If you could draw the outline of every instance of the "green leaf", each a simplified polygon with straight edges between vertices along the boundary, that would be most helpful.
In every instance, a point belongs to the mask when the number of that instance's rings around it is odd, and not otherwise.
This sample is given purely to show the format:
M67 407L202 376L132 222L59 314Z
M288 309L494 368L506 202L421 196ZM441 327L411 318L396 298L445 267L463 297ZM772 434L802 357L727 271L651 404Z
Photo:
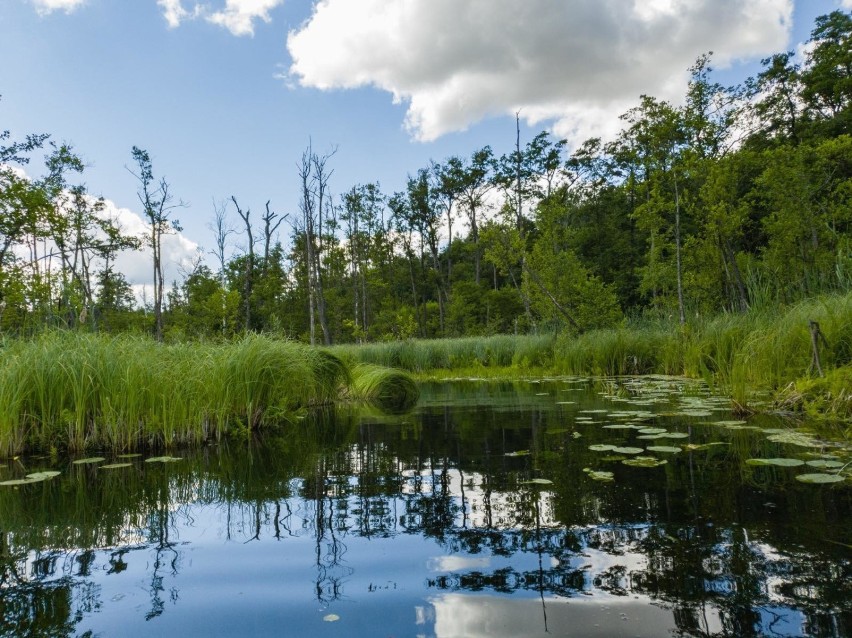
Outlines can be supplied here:
M72 462L76 465L99 463L107 460L103 457L89 457L87 458L79 459Z
M795 477L797 481L813 484L825 484L841 482L845 480L842 476L834 474L818 473L812 473L810 474L803 474Z
M798 467L804 465L804 461L800 459L786 458L750 458L745 461L747 465L758 466L769 466L792 467Z

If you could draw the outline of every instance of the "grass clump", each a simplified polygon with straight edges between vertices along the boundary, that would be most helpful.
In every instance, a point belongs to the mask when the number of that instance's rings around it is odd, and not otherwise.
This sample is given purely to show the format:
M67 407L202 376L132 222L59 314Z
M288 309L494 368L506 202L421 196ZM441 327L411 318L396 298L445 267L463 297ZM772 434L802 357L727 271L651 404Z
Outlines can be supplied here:
M411 375L403 371L370 364L359 364L353 367L350 391L352 398L364 401L377 406L386 411L399 412L410 409L417 401L419 397L419 388Z
M230 344L160 344L144 337L111 337L67 332L48 333L30 341L7 342L2 350L3 365L0 369L0 455L12 456L28 449L66 448L72 450L99 447L120 451L142 446L161 447L198 443L236 431L250 430L291 416L299 409L336 400L349 379L347 366L332 354L284 340L252 335Z

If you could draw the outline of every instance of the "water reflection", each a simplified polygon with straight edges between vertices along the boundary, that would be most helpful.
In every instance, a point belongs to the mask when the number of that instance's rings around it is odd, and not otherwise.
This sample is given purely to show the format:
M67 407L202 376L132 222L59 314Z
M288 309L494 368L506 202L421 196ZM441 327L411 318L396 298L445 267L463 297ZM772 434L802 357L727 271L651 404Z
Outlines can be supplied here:
M760 431L709 425L731 417L681 381L661 380L653 387L556 381L537 383L456 383L426 387L421 407L412 415L391 417L340 410L323 412L280 436L248 443L208 447L172 464L146 464L136 458L132 468L108 470L38 459L10 462L3 475L56 467L64 473L54 481L0 490L0 636L119 635L323 635L511 636L578 631L584 635L793 636L843 636L852 633L851 496L848 483L829 487L799 484L789 468L747 466L746 457L780 453ZM727 443L673 455L662 468L633 468L588 449L597 442L637 445L637 431L603 427L633 420L684 434L683 444ZM616 475L613 483L593 482L582 470L606 466ZM322 621L329 612L340 616L340 625Z

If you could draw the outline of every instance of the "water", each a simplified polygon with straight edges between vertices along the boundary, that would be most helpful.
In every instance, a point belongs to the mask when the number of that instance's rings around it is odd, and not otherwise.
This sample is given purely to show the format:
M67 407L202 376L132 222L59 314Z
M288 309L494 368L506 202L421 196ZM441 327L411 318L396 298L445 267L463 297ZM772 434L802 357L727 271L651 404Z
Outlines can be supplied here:
M602 381L556 379L507 383L472 381L425 385L419 407L410 415L390 416L344 409L320 412L263 441L236 441L178 454L182 461L146 464L143 458L122 459L132 467L108 469L45 458L10 460L0 471L0 481L40 470L63 470L59 478L20 487L0 487L0 636L467 636L852 636L852 481L817 486L796 481L797 474L832 472L838 468L752 466L746 459L783 457L836 464L850 461L849 449L808 439L785 443L767 440L786 425L765 417L739 423L700 388L674 379ZM593 445L678 447L684 451L632 454L589 450ZM621 461L638 455L668 461L658 467L631 467ZM683 438L638 439L649 426ZM612 472L613 481L593 480L589 471Z

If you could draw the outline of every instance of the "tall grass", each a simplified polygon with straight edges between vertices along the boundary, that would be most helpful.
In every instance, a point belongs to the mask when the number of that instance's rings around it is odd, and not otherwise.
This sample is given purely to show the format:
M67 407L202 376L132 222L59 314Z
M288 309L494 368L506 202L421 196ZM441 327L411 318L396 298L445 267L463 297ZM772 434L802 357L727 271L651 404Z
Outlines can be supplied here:
M10 456L29 448L65 447L76 450L94 446L125 450L141 445L167 447L217 438L234 429L256 429L271 421L286 418L302 407L334 401L349 381L349 372L340 358L293 342L252 336L230 344L191 344L161 345L143 337L110 337L72 333L49 333L31 341L7 342L0 352L0 454Z
M352 368L352 381L350 387L351 397L376 405L384 410L395 412L407 410L415 404L419 397L419 389L411 375L403 371L370 364L358 364Z
M332 347L331 352L345 360L354 363L367 363L419 373L437 370L445 370L515 366L519 368L548 367L552 364L553 336L523 336L497 335L497 336L448 339L412 340L360 345L344 345Z
M750 392L758 389L777 390L797 379L817 372L811 369L812 350L809 321L818 322L827 344L820 344L820 358L824 370L852 364L852 294L814 298L786 308L764 309L744 314L725 314L681 328L676 324L592 331L578 337L562 336L554 344L554 362L558 371L570 374L616 375L657 373L703 377L727 391L744 406Z

